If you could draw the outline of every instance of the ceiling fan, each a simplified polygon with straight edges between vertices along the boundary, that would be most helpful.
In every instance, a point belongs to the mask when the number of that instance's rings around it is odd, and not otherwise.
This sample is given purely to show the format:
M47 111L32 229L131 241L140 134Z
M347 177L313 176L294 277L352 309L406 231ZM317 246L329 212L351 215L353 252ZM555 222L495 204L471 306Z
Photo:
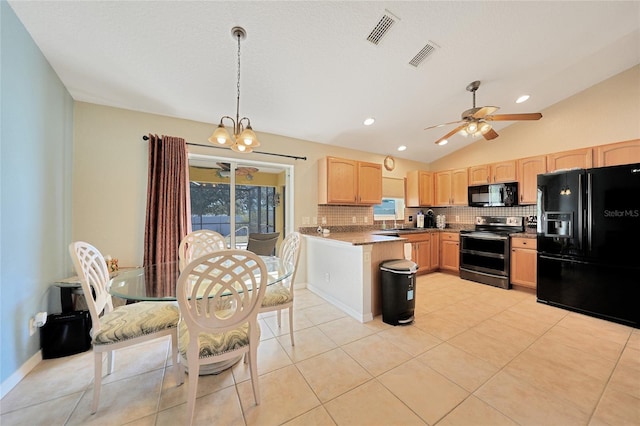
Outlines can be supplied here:
M473 93L473 107L465 111L461 114L461 120L441 124L425 128L425 130L452 124L462 123L447 134L435 141L436 144L443 145L448 142L448 138L459 132L465 135L471 135L477 137L482 136L487 140L491 140L497 138L499 134L491 127L490 121L509 121L532 120L538 120L542 117L542 113L497 114L497 115L492 114L500 108L493 106L476 107L476 102L475 93L480 85L480 81L472 81L465 89Z
M245 177L249 180L253 180L253 174L257 172L260 169L253 167L249 167L241 166L236 168L236 175ZM230 173L230 163L218 162L216 163L220 168L217 173L219 177L228 177Z

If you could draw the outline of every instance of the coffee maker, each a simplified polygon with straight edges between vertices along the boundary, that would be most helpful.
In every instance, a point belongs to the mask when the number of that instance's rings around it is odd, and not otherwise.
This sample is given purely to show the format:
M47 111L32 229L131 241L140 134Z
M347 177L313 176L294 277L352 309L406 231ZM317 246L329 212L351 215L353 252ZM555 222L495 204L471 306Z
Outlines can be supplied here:
M424 227L429 228L435 228L436 224L435 223L435 218L434 213L430 208L429 211L428 209L424 218Z

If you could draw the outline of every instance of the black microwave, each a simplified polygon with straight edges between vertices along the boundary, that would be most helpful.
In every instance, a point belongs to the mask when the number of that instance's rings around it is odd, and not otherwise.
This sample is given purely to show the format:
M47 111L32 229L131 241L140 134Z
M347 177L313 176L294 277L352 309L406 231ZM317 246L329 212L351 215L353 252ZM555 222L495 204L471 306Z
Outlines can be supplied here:
M472 207L487 207L500 206L509 207L518 205L518 184L515 182L511 183L491 184L486 185L470 186L468 188L468 205Z

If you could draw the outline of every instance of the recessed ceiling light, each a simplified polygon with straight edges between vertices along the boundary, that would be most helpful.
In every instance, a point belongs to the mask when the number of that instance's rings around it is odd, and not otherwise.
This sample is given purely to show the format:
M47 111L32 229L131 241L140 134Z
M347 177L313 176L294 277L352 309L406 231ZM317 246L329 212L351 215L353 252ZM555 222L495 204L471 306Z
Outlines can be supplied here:
M400 151L404 151L408 148L406 146L402 145L398 147L397 150Z
M518 98L517 97L516 103L522 103L526 101L530 98L530 95L523 95Z
M364 125L368 126L372 125L375 121L376 120L372 117L369 117L364 120Z
M449 142L448 141L447 139L442 139L444 140L439 141L437 144L441 146L444 145L445 145Z

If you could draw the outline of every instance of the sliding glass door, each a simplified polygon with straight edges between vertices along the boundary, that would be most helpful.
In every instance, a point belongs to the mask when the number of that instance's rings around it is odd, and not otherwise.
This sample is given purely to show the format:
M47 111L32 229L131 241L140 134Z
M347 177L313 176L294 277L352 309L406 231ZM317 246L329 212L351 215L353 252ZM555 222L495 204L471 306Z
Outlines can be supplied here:
M190 187L192 230L209 229L222 234L227 240L228 247L246 248L249 233L263 233L280 232L282 238L287 231L288 223L287 210L285 200L290 189L291 171L289 166L269 163L239 162L227 159L197 155L190 155Z

